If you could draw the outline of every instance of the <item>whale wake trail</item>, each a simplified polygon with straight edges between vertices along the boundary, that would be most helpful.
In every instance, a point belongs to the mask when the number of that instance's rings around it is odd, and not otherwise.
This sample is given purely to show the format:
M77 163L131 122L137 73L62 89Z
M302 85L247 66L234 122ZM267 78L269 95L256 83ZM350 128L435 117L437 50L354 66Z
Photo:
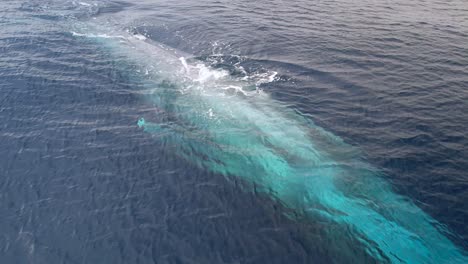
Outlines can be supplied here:
M173 145L178 155L204 169L230 177L237 177L256 186L258 190L277 199L287 207L313 221L326 221L338 224L342 230L329 230L328 236L334 236L350 232L374 258L381 262L402 263L468 263L465 252L449 240L449 232L407 198L392 191L391 186L380 177L379 172L360 158L358 151L338 137L318 126L297 112L274 100L259 87L275 81L278 77L276 72L268 72L245 78L231 75L228 71L214 68L188 55L156 43L142 35L137 35L95 19L87 24L79 23L72 28L74 37L96 41L107 48L116 56L139 63L141 75L149 89L144 100L171 114L172 122L161 122L145 116L136 121L138 126L149 133L161 136ZM334 252L341 252L338 247Z

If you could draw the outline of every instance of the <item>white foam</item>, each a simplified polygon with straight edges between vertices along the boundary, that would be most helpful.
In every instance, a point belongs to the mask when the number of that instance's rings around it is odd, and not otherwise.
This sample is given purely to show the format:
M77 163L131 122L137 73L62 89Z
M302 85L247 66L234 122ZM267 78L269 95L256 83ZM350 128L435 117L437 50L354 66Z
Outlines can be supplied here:
M261 74L260 74L256 77L259 78L257 82L255 83L258 85L269 83L276 81L276 77L278 73L275 71L273 71Z
M146 40L147 38L147 37L141 34L136 34L132 36L135 36L133 37L139 40Z
M71 30L71 34L74 36L84 37L91 38L104 38L109 39L113 38L122 39L126 40L127 39L123 36L119 35L112 36L114 35L100 34L87 34L79 33L72 31Z
M226 93L227 91L229 96L229 94L233 94L229 91L234 91L234 95L236 95L240 93L244 95L245 96L249 96L249 93L245 91L244 91L242 86L233 85L230 85L226 86L220 88L223 90L225 90Z
M211 107L208 111L208 116L211 118L215 117L214 116L213 110Z
M181 62L184 68L186 73L189 74L190 72L190 70L186 60L184 57L180 57L179 59Z
M87 7L92 6L91 4L84 2L78 2L78 4L84 6L89 6Z
M86 37L86 34L76 33L78 32L71 31L71 32L73 36L77 36Z
M218 80L229 75L228 74L227 72L223 70L218 70L207 67L205 64L200 63L195 66L195 68L198 69L198 76L194 81L201 83L206 83L206 82L211 80L212 81Z

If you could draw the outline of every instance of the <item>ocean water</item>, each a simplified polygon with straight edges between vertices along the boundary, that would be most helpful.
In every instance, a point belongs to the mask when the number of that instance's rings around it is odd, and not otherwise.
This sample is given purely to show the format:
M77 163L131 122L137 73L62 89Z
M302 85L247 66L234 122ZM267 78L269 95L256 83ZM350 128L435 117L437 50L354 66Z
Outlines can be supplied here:
M2 0L0 10L0 263L466 263L468 246L468 109L468 4L464 1L339 0L321 1L170 1L152 0L130 1L94 0Z

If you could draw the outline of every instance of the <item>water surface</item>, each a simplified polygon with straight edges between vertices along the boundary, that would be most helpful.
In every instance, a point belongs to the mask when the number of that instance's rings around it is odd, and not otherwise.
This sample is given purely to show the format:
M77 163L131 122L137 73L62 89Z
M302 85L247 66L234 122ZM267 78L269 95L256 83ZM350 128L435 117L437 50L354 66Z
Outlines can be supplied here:
M236 80L245 80L247 95L261 91L276 102L342 139L391 186L392 190L415 204L447 230L446 235L460 250L467 249L468 230L466 225L468 190L468 140L466 134L468 119L468 68L468 5L462 1L295 1L181 1L173 2L150 0L133 2L111 1L12 1L0 2L0 154L0 259L6 263L327 263L349 263L351 257L368 263L379 262L353 236L353 231L330 238L330 230L340 229L339 225L306 219L277 199L255 189L241 178L227 177L182 158L171 138L147 133L136 125L140 117L158 123L173 123L177 116L147 98L153 88L148 74L164 75L164 67L146 68L147 62L129 59L128 54L110 46L118 46L120 33L145 37L153 45L160 44L178 57L185 57L190 65L202 64L226 72ZM163 89L174 87L171 83L163 83ZM168 61L165 52L159 61ZM178 78L177 72L168 78Z

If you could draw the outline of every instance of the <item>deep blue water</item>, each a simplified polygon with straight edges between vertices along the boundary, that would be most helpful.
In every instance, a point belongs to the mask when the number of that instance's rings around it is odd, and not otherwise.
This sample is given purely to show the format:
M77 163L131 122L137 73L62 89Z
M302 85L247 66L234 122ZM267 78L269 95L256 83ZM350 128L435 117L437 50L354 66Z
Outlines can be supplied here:
M223 69L239 79L248 78L280 104L296 111L359 150L359 155L379 171L395 192L406 197L447 228L447 236L462 250L468 250L468 83L468 4L464 1L354 1L350 0L320 1L163 1L155 0L129 1L3 0L0 7L0 263L351 263L348 255L331 250L342 237L327 239L321 223L298 217L279 201L263 193L248 191L241 179L225 177L181 158L171 144L138 128L136 121L142 116L169 122L177 118L145 99L149 86L140 63L101 44L108 37L88 34L84 26L95 20L111 35L116 28L148 39L217 69ZM362 262L378 262L357 243L348 242L342 252L354 252Z

